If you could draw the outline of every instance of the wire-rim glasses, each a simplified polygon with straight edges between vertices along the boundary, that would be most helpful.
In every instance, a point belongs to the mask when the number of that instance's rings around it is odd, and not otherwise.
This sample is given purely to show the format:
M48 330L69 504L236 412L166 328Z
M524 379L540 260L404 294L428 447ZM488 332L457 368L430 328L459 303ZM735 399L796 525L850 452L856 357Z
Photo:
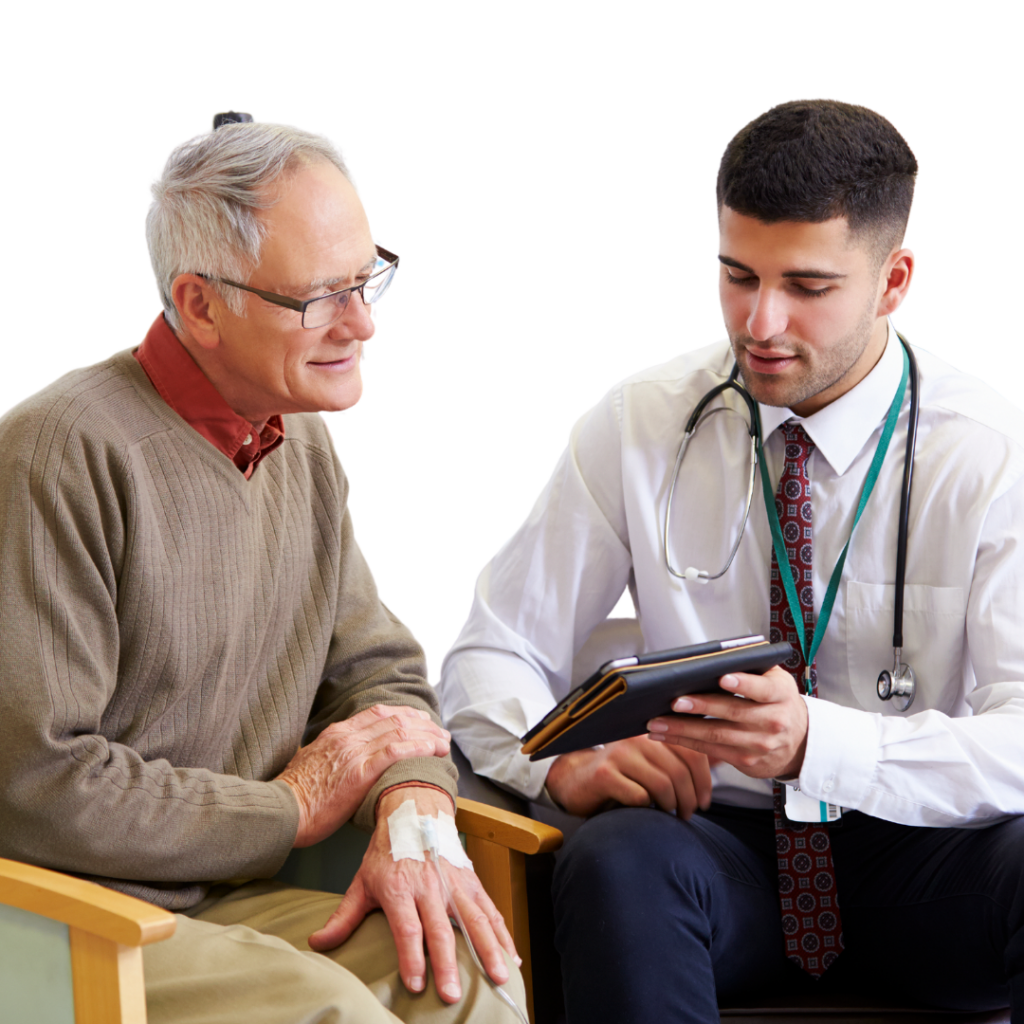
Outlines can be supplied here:
M367 280L360 284L306 300L300 300L255 288L223 278L207 278L210 280L249 292L273 304L298 311L302 314L302 328L315 329L328 326L338 320L345 312L352 294L358 292L364 303L371 304L379 301L390 285L399 262L398 256L378 245L376 245L377 261L373 270Z

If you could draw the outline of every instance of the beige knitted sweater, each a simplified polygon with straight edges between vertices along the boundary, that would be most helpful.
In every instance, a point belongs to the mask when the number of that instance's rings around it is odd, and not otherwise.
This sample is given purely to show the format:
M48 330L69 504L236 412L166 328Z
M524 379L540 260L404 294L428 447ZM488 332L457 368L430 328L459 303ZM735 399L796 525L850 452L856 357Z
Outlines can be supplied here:
M286 440L249 479L165 404L129 351L66 376L7 414L0 427L0 856L82 874L174 910L196 904L211 881L272 875L284 861L296 834L299 809L288 785L273 780L296 751L328 724L380 702L437 710L419 645L382 604L354 539L346 507L347 485L322 419L315 415L286 416ZM455 769L448 759L408 759L385 772L356 815L357 824L372 828L375 800L384 787L413 779L441 786L454 796Z

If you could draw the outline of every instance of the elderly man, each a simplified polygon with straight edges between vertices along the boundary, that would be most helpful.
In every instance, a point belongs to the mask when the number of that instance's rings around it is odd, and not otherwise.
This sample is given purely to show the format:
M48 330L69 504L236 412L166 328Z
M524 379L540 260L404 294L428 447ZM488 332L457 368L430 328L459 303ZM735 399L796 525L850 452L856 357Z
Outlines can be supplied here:
M175 938L145 951L150 1021L239 1020L257 1022L509 1019L509 1011L473 969L460 936L454 937L431 864L392 857L387 818L408 800L420 815L452 814L455 776L419 646L379 600L346 511L347 483L318 410L344 410L359 400L361 346L374 334L369 304L386 291L398 258L374 244L365 214L338 153L322 138L274 125L232 124L177 148L155 187L147 234L164 308L139 347L67 375L0 421L0 555L4 584L0 632L0 854L89 877L181 913ZM361 869L343 899L266 883L293 848L317 843L350 818L374 833ZM496 983L512 980L522 1004L511 939L471 869L447 867L448 877L487 970Z
M908 294L915 258L903 242L918 166L893 125L870 110L831 100L776 106L739 131L722 156L718 181L719 295L729 341L683 355L617 385L575 428L567 453L524 526L481 575L471 616L441 675L444 718L477 770L533 798L543 793L581 817L612 803L627 805L589 819L573 836L555 874L556 917L570 1020L718 1022L716 999L832 991L974 1010L1013 1004L1014 1024L1024 1023L1024 652L1020 627L1024 593L1024 429L1019 412L985 386L916 347L920 388L908 384L910 357L887 320ZM574 654L629 586L648 652L750 633L792 643L791 661L762 675L726 674L719 692L678 699L639 736L533 763L519 752L519 736L568 693ZM902 656L918 675L914 705L878 700L878 671L894 669L894 608L902 598ZM903 587L897 565L908 432L920 409ZM744 533L751 454L751 413L762 428L762 470ZM709 392L713 401L679 468L676 460L687 420ZM749 398L721 387L737 374Z

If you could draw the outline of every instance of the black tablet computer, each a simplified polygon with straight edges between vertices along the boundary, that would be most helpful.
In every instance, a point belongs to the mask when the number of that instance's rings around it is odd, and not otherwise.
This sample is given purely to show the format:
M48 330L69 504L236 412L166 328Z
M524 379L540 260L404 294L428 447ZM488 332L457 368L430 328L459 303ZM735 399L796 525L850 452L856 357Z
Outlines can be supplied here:
M522 738L522 752L537 760L646 733L649 719L672 714L671 705L677 697L692 693L709 692L723 693L717 682L721 676L734 672L761 673L786 660L793 651L788 643L769 644L762 636L744 636L609 661L565 698Z

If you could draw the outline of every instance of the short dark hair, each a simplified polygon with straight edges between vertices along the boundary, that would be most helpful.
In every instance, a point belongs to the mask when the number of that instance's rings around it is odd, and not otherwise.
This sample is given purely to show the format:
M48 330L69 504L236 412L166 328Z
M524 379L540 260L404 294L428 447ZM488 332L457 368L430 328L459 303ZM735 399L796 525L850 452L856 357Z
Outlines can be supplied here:
M875 236L875 245L888 251L902 241L912 203L917 162L907 143L886 118L866 108L833 100L802 100L777 105L745 126L729 143L721 161L717 183L718 208L726 207L766 223L793 221L817 223L841 216L846 217L851 231Z

